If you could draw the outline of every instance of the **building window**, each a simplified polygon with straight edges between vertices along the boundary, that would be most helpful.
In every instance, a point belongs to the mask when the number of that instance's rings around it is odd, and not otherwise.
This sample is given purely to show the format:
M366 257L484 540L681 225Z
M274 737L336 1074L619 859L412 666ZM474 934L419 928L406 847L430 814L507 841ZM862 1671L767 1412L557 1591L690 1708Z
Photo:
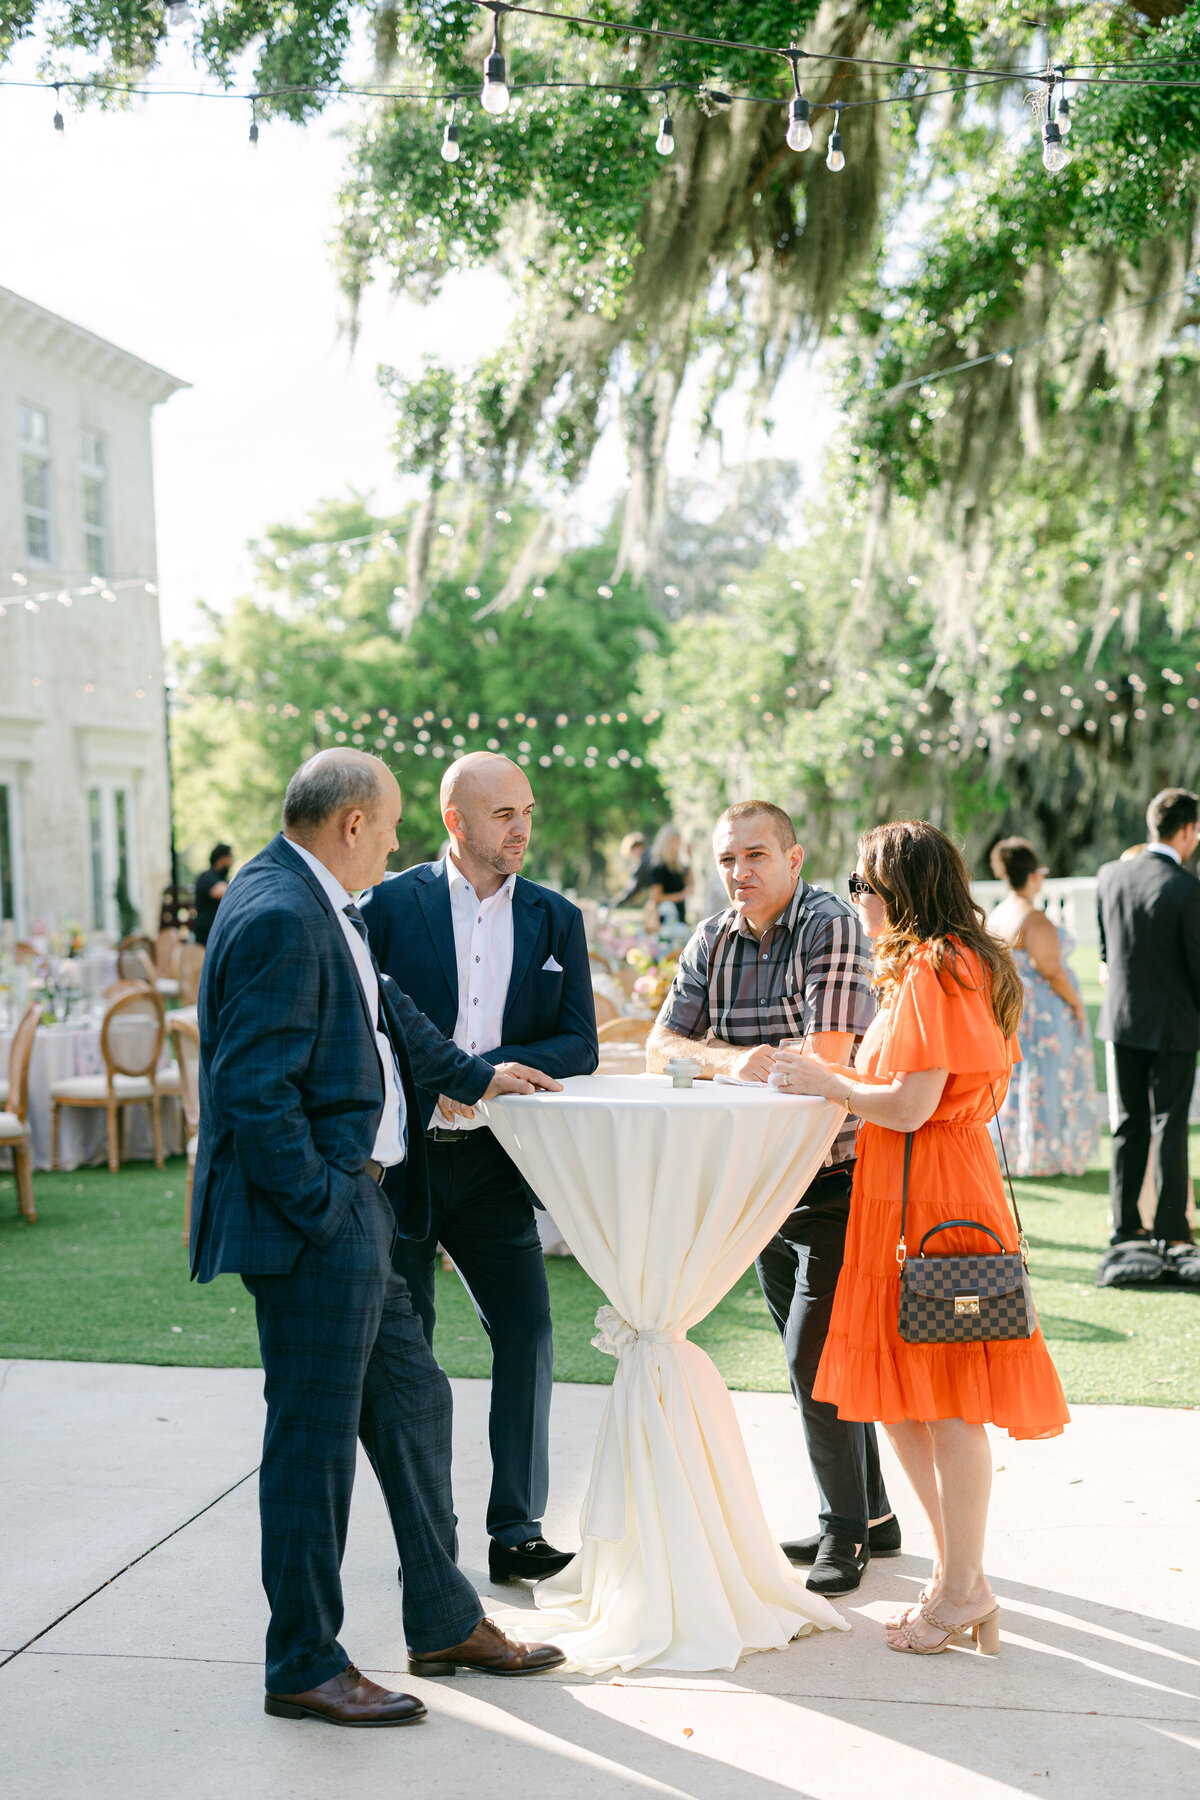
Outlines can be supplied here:
M52 482L49 418L45 411L22 403L18 408L18 418L24 527L25 554L31 561L50 563L53 558Z
M0 920L15 920L15 826L13 800L8 784L0 784Z
M104 576L109 574L107 534L107 501L104 439L98 434L85 429L81 436L81 466L84 548L84 564L89 573Z
M137 928L135 812L132 789L122 782L96 784L88 791L88 817L91 875L93 929L104 931L121 938Z

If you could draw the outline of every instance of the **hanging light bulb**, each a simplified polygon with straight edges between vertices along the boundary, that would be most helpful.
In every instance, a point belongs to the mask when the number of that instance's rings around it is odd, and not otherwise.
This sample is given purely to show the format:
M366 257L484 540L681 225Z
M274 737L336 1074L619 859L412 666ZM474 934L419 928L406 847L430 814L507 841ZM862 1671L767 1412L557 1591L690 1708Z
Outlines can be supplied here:
M811 147L813 137L810 119L810 105L801 92L798 73L798 62L802 53L794 43L789 48L790 65L793 78L794 94L788 109L788 123L786 133L786 143L793 151L804 152Z
M1054 70L1057 77L1059 97L1055 111L1055 120L1058 126L1060 137L1064 139L1069 136L1071 128L1071 113L1065 90L1066 66L1059 66Z
M440 152L442 159L447 163L456 163L461 153L458 136L458 129L455 119L455 103L452 102L450 113L445 126Z
M1013 355L1010 351L1006 350L997 354L996 359L997 364L1002 367L1007 368L1012 366L1014 361Z
M1059 127L1053 119L1047 119L1043 131L1043 141L1042 160L1044 168L1052 174L1060 173L1071 160L1071 154L1063 143Z
M826 160L826 167L832 172L839 172L845 168L845 158L840 130L840 103L835 103L835 119L833 129L828 140Z
M484 110L495 117L507 112L510 102L510 92L506 80L506 69L500 41L500 9L495 9L494 14L494 34L492 50L485 60L481 100Z
M249 130L249 142L251 146L257 146L259 139L259 127L256 114L256 99L252 98L251 103L251 120Z
M789 103L786 142L793 151L804 152L811 147L813 136L810 120L810 104L802 95L798 95Z
M671 155L675 147L675 143L673 121L669 111L668 97L664 92L664 111L657 135L655 146L657 152L663 156Z
M196 17L186 0L169 0L166 9L166 19L168 30L181 30L196 23Z
M53 118L53 129L60 134L65 132L65 122L59 106L60 86L56 83L54 88L56 108Z

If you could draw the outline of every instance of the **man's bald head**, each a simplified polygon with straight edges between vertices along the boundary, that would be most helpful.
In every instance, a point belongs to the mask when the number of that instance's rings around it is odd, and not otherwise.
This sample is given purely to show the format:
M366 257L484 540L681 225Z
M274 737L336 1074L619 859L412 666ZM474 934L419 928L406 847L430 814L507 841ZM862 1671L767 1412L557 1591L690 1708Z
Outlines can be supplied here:
M443 814L450 807L470 806L477 796L489 796L497 787L514 781L528 790L529 782L523 771L509 758L490 752L472 752L454 761L443 774L440 790L440 803Z
M458 759L444 773L440 794L443 818L456 860L477 887L521 870L528 846L534 804L531 786L523 770L510 759L494 753L475 752Z
M383 879L389 854L398 847L396 829L402 814L401 791L395 777L379 758L352 748L339 747L317 753L298 769L288 784L283 813L284 835L306 846L352 893L373 886Z
M400 791L393 775L379 758L353 748L337 747L318 752L299 768L289 782L284 801L283 824L288 834L301 838L348 809L355 808L372 815L384 801Z

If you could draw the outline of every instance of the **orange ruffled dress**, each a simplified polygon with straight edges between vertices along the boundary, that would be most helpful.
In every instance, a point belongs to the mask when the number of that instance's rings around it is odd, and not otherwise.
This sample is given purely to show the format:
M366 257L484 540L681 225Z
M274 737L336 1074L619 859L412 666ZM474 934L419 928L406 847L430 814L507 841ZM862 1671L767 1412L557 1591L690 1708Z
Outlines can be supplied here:
M838 1281L828 1335L814 1386L814 1398L834 1404L841 1419L890 1423L951 1418L995 1423L1017 1439L1058 1436L1069 1417L1063 1390L1040 1329L1030 1339L949 1344L908 1344L897 1333L899 1282L895 1252L900 1230L904 1134L864 1121L860 1128L843 1268ZM944 1067L950 1074L932 1118L913 1135L906 1241L912 1255L927 1229L947 1218L973 1218L997 1232L1009 1252L1017 1249L1017 1231L987 1127L997 1104L1002 1105L1019 1048L1001 1032L992 1012L980 959L963 947L959 953L959 974L976 985L965 990L947 970L940 979L928 950L914 955L893 998L876 1016L856 1055L859 1077L889 1082L897 1074ZM997 1247L980 1233L959 1230L942 1233L929 1244L929 1254L979 1253Z

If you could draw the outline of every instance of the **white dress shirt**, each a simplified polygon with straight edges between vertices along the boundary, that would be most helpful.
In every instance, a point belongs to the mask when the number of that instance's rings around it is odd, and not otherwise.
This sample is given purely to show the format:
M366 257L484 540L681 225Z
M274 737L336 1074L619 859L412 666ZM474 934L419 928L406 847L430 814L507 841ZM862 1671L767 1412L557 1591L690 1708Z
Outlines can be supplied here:
M1165 843L1158 842L1147 845L1147 851L1172 859L1177 865L1182 867L1182 859L1174 847Z
M481 1056L502 1044L504 1013L512 969L513 947L512 899L516 876L511 874L494 895L481 900L448 851L445 860L455 944L458 984L458 1010L452 1041L467 1053ZM436 1109L431 1120L431 1129L476 1129L485 1123L477 1113L470 1121L456 1114L451 1126Z
M390 1039L379 1027L380 1005L378 978L367 944L344 910L355 899L319 859L294 840L285 838L285 842L313 872L338 917L366 1003L369 1016L375 1023L375 1037L384 1085L384 1104L371 1157L384 1168L402 1162L406 1155L406 1104Z

